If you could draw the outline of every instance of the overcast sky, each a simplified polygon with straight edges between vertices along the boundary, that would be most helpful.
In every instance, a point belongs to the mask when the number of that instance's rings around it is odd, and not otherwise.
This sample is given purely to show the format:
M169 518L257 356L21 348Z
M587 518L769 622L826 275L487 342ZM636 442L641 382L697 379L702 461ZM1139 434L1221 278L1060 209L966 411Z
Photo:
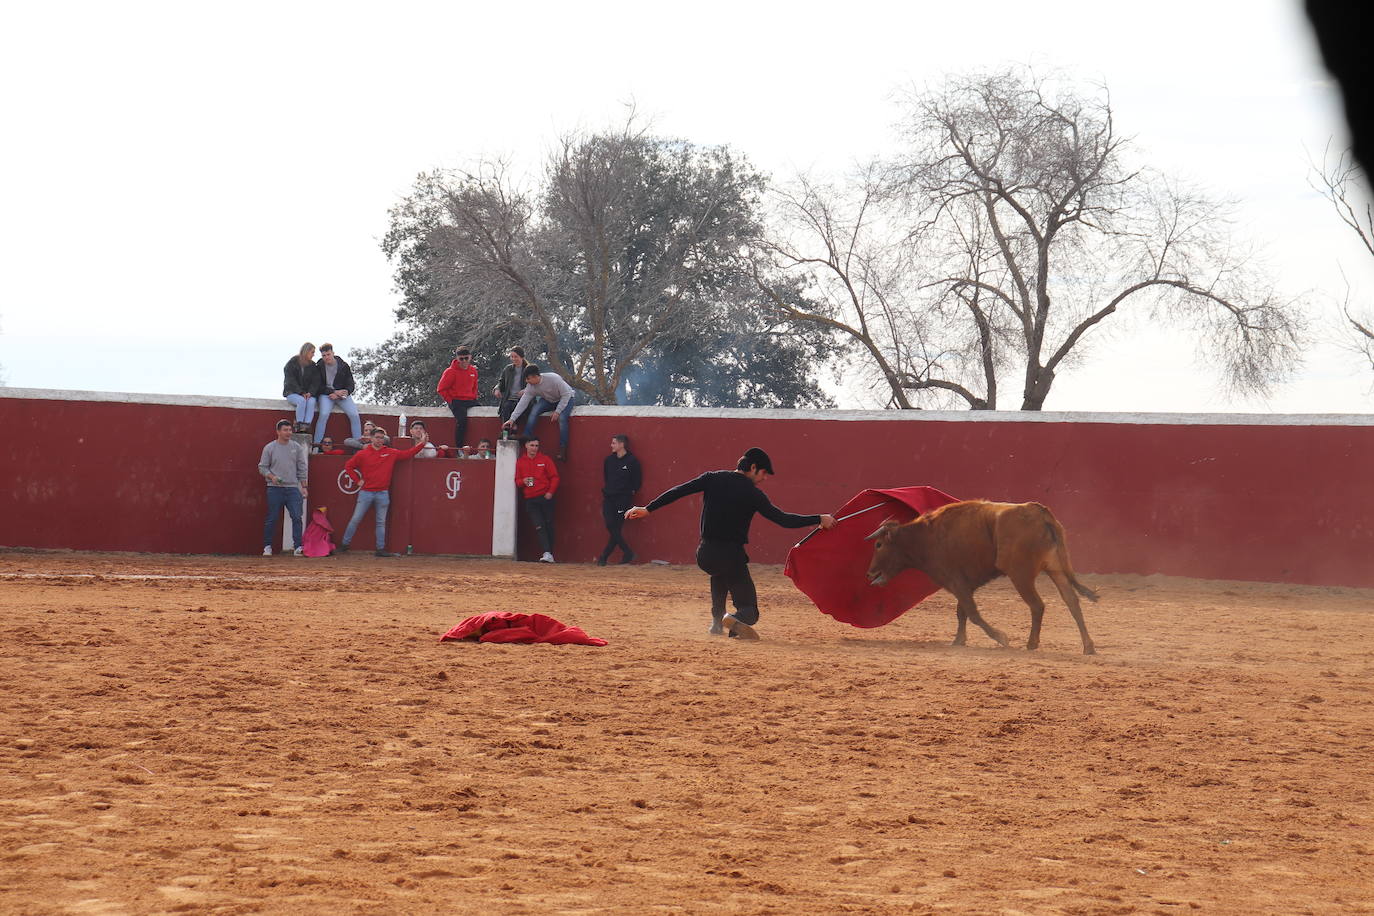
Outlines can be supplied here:
M1345 283L1374 300L1374 265L1307 182L1307 157L1346 140L1336 90L1323 71L1297 0L1167 1L1144 6L1088 2L876 3L537 3L471 6L449 2L192 4L131 2L11 4L0 17L1 182L0 369L10 386L277 397L282 364L303 340L331 340L342 353L381 341L394 331L392 276L378 245L392 207L420 172L500 153L533 166L561 131L617 124L630 102L663 133L703 144L728 144L780 180L800 170L836 171L893 145L894 92L961 70L1030 62L1108 84L1118 125L1147 162L1240 202L1234 234L1264 250L1284 289L1311 295L1314 323L1332 325ZM1374 372L1329 346L1314 352L1302 377L1266 402L1225 400L1187 342L1151 331L1140 321L1095 337L1087 357L1057 379L1047 410L1367 412L1374 408Z

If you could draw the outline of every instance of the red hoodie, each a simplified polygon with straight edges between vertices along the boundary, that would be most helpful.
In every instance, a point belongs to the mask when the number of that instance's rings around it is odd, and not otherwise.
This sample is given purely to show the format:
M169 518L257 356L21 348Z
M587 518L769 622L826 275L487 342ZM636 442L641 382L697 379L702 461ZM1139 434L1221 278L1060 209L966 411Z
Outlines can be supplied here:
M555 493L559 483L559 475L554 461L547 455L540 453L533 459L522 453L517 459L515 481L524 498L529 499ZM527 478L532 480L532 485L527 486L525 482Z
M454 359L442 375L436 390L445 403L455 400L478 400L478 372L475 366L470 363L465 367L461 367L458 360Z
M406 450L399 450L386 446L379 450L370 445L358 452L345 463L345 471L353 476L361 475L362 489L370 491L383 491L389 489L396 461L412 459L423 447L423 443Z

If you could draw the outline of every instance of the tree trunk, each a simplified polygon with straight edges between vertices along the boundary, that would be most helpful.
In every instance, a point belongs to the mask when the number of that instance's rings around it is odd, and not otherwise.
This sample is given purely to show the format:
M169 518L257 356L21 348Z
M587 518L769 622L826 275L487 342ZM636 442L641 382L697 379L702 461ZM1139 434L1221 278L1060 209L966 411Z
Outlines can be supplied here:
M1021 410L1041 410L1050 390L1055 377L1054 370L1042 367L1032 367L1029 371Z

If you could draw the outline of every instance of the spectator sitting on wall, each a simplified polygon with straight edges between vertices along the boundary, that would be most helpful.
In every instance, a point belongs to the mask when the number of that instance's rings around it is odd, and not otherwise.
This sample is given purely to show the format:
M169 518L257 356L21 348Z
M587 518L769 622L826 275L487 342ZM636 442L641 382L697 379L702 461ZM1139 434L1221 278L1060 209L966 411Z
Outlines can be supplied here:
M306 484L308 469L307 454L304 446L292 440L293 422L282 418L276 425L276 438L263 448L258 468L267 485L267 512L263 532L263 556L271 556L274 528L283 508L290 514L295 556L302 556L303 515L302 509L307 490Z
M525 388L510 418L503 426L507 429L514 429L519 418L528 406L529 412L525 430L525 438L534 437L535 425L539 415L550 410L555 410L559 428L559 449L556 460L565 460L568 446L571 413L574 405L575 394L572 388L559 376L553 373L542 372L538 366L531 364L524 369Z
M513 346L509 352L510 364L504 367L497 384L491 391L498 400L499 421L503 424L509 419L524 389L524 370L527 365L523 348L519 346Z
M478 369L472 364L471 351L467 346L459 346L455 351L455 356L450 365L442 374L436 390L455 418L455 447L461 450L465 441L469 410L478 403Z
M518 458L515 471L515 482L523 497L526 510L537 531L543 551L539 561L549 563L555 562L552 552L554 541L554 496L559 484L559 474L554 461L540 452L540 442L538 437L530 437L524 444L525 453Z
M319 371L314 361L315 345L307 341L301 347L297 355L288 360L284 367L283 395L295 408L295 424L293 430L297 433L308 433L316 411L316 393L320 385Z
M405 450L395 450L385 445L385 432L374 426L369 447L352 456L345 465L344 472L359 482L361 486L353 515L345 531L339 552L347 552L357 528L370 507L374 511L376 542L376 555L380 557L396 556L386 551L386 519L389 507L389 489L396 462L413 458L428 441L423 431L417 445Z
M413 441L420 442L423 438L424 444L420 451L416 454L416 458L434 458L441 457L438 449L428 438L427 428L423 421L416 419L409 424L409 435Z
M316 364L320 374L316 392L318 396L318 416L314 436L315 443L321 442L326 429L331 410L340 409L344 411L349 420L352 437L357 438L363 434L358 410L352 396L355 384L350 367L343 359L335 355L332 344L326 343L320 346L321 360Z
M623 536L624 513L634 505L634 495L641 487L642 473L639 461L629 450L629 437L623 433L611 437L610 450L603 463L603 495L602 506L603 520L609 535L608 541L597 561L598 565L605 566L617 545L622 551L621 565L633 562L635 554Z
M380 429L370 420L365 420L362 426L362 433L361 437L346 438L343 443L347 454L352 454L369 447L371 440L371 434L374 429ZM383 431L384 445L391 446L391 439Z
M492 441L486 438L481 438L474 453L471 457L479 459L491 459L495 457Z

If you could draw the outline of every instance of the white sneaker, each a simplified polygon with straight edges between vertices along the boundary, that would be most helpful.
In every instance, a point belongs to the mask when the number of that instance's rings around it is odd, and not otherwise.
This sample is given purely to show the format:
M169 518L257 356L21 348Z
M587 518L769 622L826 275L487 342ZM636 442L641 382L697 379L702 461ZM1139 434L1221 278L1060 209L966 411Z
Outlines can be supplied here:
M540 559L540 562L549 563L554 563L555 559L551 553L546 551L543 554Z
M266 547L264 547L262 555L266 557L267 556L272 556L273 552L271 545Z
M296 547L293 552L293 556L298 557L302 557L305 555L302 547Z

